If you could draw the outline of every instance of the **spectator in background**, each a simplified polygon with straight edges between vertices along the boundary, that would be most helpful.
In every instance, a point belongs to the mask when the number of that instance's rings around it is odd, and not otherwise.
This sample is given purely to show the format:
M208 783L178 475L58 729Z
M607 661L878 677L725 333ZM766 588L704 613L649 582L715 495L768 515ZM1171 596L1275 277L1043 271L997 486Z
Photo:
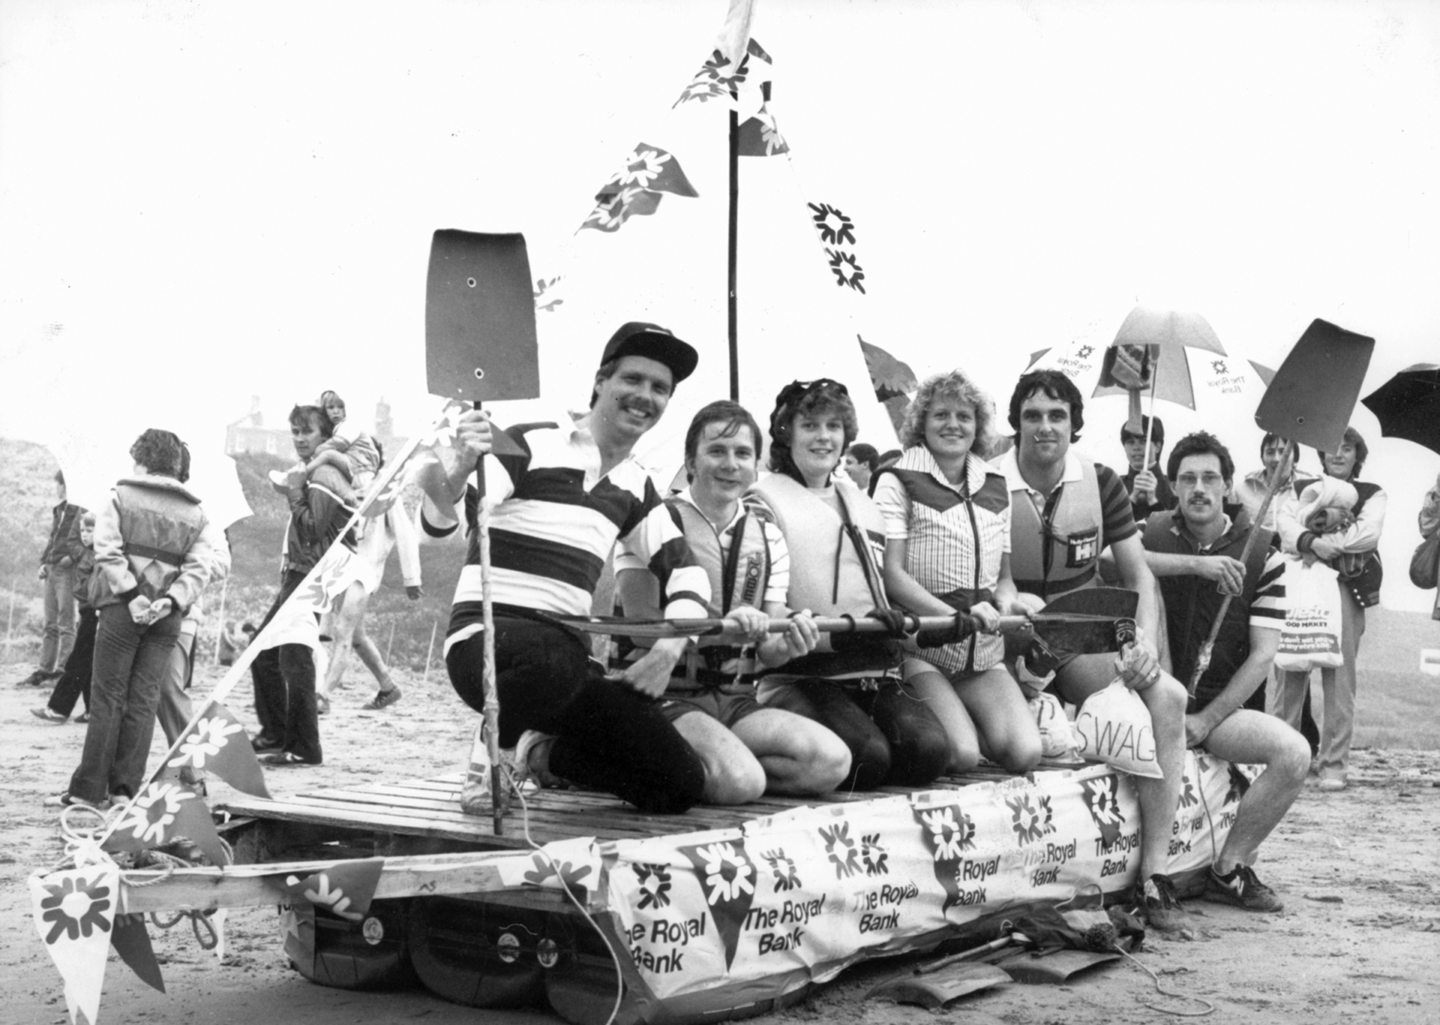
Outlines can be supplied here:
M115 797L134 798L140 789L152 740L163 677L180 632L182 620L210 577L217 554L224 546L223 536L208 519L198 499L180 482L183 442L171 432L152 428L141 434L130 449L136 472L116 483L111 499L96 513L95 562L104 587L96 588L99 616L92 681L91 716L80 762L66 790L45 804L102 807Z
M222 666L229 666L233 665L240 652L244 650L255 636L257 629L253 623L247 622L237 627L223 627L219 639L219 661Z
M1170 481L1159 466L1164 443L1164 426L1160 418L1141 415L1137 433L1135 421L1129 421L1121 426L1120 438L1126 454L1129 469L1122 479L1130 495L1133 515L1137 522L1144 521L1152 511L1174 509L1176 504L1176 497ZM1147 431L1150 436L1147 445Z
M1255 522L1265 497L1280 476L1281 467L1289 441L1273 433L1266 433L1262 439L1260 450L1262 467L1249 473L1234 486L1234 498L1245 510L1253 526L1273 531L1277 530L1277 513L1283 506L1295 504L1297 491L1285 485L1276 492L1262 523ZM1283 484L1288 485L1298 480L1311 481L1314 476L1302 472L1293 462Z
M1423 539L1428 539L1440 530L1440 475L1437 475L1436 483L1426 492L1418 518L1418 526ZM1436 602L1432 610L1432 619L1440 620L1440 590L1437 590Z
M879 466L879 453L872 445L856 442L847 449L843 462L844 472L861 491L871 494L871 481Z
M94 566L93 542L95 515L87 510L80 518L81 541L84 547L82 555L73 566L73 593L79 612L79 622L74 643L60 679L57 683L46 705L32 710L34 716L59 724L68 721L77 700L83 697L86 711L75 718L77 723L88 722L88 715L94 647L98 618L91 594Z
M264 753L261 760L274 765L320 765L322 758L317 716L315 660L311 646L288 632L282 641L260 652L251 665L260 734L251 741L255 751ZM345 529L355 507L349 478L344 469L321 460L314 468L292 470L285 481L291 515L284 544L281 587L261 627L261 633ZM291 436L300 463L309 463L333 430L331 420L319 406L295 406L290 413Z
M1389 497L1379 485L1358 479L1369 452L1364 439L1352 426L1347 428L1336 453L1319 453L1325 474L1353 485L1360 498L1352 509L1354 521L1340 530L1321 534L1310 531L1297 515L1298 504L1281 509L1278 520L1283 550L1288 554L1310 555L1332 566L1339 573L1342 664L1334 669L1321 669L1324 715L1317 757L1321 791L1340 791L1347 786L1347 763L1353 728L1358 646L1365 629L1364 609L1379 603L1380 569L1376 553ZM1309 690L1310 672L1279 672L1266 709L1299 729L1303 702ZM1304 490L1304 482L1296 481L1295 493Z
M82 557L84 548L80 536L80 517L86 510L68 502L64 473L58 470L54 476L59 501L52 509L52 526L46 546L40 557L39 579L43 582L44 618L41 655L37 669L16 686L42 686L61 677L75 641L76 621L76 604L74 596L74 565Z

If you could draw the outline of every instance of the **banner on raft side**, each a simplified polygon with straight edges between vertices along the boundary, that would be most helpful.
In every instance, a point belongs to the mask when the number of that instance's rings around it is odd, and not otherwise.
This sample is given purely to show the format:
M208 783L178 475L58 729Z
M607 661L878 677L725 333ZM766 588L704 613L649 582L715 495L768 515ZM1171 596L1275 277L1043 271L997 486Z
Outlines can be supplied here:
M1086 886L1118 893L1134 884L1139 862L1139 810L1132 779L1100 764L1076 771L1037 773L1034 782L1022 778L855 803L806 808L749 822L741 828L600 845L604 879L598 904L612 916L635 970L655 1001L723 1011L732 996L750 1004L769 985L772 998L833 977L849 965L870 957L929 947L961 927L1012 902L1064 900ZM1177 817L1171 826L1169 872L1174 876L1208 867L1228 834L1249 777L1226 762L1189 751Z

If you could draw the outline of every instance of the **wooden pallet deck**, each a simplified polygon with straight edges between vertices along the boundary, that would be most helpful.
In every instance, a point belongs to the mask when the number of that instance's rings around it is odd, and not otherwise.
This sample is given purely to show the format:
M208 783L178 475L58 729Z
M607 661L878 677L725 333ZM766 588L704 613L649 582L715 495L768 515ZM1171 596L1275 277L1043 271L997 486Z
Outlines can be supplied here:
M744 806L700 806L680 815L645 814L605 793L577 790L529 791L523 811L518 800L504 819L504 835L495 835L489 816L479 817L462 813L458 803L463 774L456 773L427 779L314 790L268 800L238 793L218 807L233 815L267 824L318 827L354 834L381 835L431 841L449 849L515 849L583 836L593 836L602 841L663 836L737 827L750 820L804 807L867 800L910 792L900 787L806 799L767 796ZM1001 770L983 771L942 778L926 789L948 789L1005 778Z

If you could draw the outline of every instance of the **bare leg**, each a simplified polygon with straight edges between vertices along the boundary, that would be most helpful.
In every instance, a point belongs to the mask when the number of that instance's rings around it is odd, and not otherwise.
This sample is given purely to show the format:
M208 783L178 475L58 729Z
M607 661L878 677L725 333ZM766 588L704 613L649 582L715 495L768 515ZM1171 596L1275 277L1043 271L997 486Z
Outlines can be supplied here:
M1141 813L1142 837L1139 879L1146 880L1153 875L1167 875L1170 837L1182 786L1186 745L1184 727L1187 692L1178 680L1163 671L1156 683L1138 692L1150 712L1159 766L1164 775L1162 779L1133 777ZM1078 704L1091 694L1108 685L1116 675L1113 655L1100 654L1079 656L1063 668L1057 678L1057 688L1064 699Z
M818 795L835 790L850 771L850 751L840 736L816 721L777 708L767 708L752 713L734 723L732 731L764 769L766 792L781 794ZM677 725L683 735L686 716Z
M366 631L363 616L356 625L351 646L362 662L374 677L382 690L389 689L393 686L388 670L375 643L370 639Z
M328 698L332 690L344 674L353 636L362 618L368 597L362 585L356 582L350 585L330 613L331 629L331 643L329 651L329 664L318 693Z
M1253 866L1260 845L1279 823L1303 788L1310 762L1309 746L1301 734L1275 717L1244 709L1231 714L1212 730L1203 745L1205 750L1230 762L1265 765L1265 769L1253 782L1240 802L1234 823L1215 865L1216 871L1225 876L1238 864Z
M958 678L953 683L954 691L975 725L983 754L1013 773L1028 773L1039 763L1042 753L1042 742L1036 721L1019 687L1009 673L1002 668L993 668L968 677Z

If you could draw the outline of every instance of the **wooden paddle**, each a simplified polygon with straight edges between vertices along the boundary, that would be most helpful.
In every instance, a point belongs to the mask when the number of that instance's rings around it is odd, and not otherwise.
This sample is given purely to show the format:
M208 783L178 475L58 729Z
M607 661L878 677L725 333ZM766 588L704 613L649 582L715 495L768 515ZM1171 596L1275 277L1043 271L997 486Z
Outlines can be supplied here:
M489 234L440 229L433 235L427 282L426 311L426 362L428 391L452 399L473 401L478 409L482 400L525 399L539 396L538 349L531 278L524 237L519 234ZM483 456L474 469L480 498L475 525L481 570L484 664L481 677L485 705L481 730L490 766L494 833L502 835L505 788L498 741L499 698L496 686L489 533ZM520 447L502 431L493 433L492 454L520 455Z
M1298 444L1307 444L1321 451L1334 452L1340 446L1361 389L1376 341L1372 338L1354 333L1318 318L1311 323L1286 358L1265 391L1254 416L1258 427L1290 440L1290 446L1258 510L1238 561L1246 565L1256 539L1258 524L1263 523L1273 499L1288 480ZM1233 596L1225 595L1193 668L1187 691L1194 697L1199 681L1211 662L1214 643Z

